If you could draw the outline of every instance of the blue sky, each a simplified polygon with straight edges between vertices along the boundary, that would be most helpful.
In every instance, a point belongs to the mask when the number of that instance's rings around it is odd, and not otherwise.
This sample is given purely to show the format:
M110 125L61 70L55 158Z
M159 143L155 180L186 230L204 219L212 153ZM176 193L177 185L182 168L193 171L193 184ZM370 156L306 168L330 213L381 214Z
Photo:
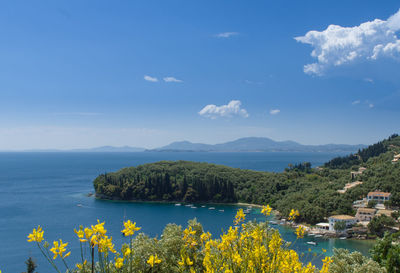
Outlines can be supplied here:
M63 149L90 147L105 145L155 147L179 140L208 143L218 143L248 136L263 136L278 140L293 140L304 144L351 143L369 144L400 131L400 5L398 1L187 1L182 0L110 1L14 1L0 2L0 149L59 148Z

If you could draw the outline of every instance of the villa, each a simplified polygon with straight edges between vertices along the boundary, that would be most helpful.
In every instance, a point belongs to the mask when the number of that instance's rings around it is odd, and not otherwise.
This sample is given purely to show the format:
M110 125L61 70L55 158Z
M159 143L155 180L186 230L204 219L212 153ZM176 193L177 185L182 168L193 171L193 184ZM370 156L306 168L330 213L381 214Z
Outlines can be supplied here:
M374 191L376 192L369 192L367 196L367 198L368 202L374 200L372 201L376 201L381 204L390 199L391 195L391 193L378 191Z
M351 216L347 215L335 215L328 218L329 222L329 231L335 232L334 226L336 222L345 222L347 228L348 228L357 223L357 221L356 217Z
M371 221L374 216L375 216L376 210L377 209L371 208L358 208L357 211L355 218L356 216L357 221L362 222L367 222Z

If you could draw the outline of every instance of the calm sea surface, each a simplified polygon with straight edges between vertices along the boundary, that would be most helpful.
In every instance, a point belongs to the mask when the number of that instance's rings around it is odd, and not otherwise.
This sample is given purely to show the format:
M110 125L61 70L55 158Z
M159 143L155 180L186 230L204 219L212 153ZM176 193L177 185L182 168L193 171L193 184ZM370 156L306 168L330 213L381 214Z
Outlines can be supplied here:
M60 238L70 243L68 247L73 253L71 261L79 254L79 245L73 230L81 225L88 226L96 223L97 218L106 222L106 227L113 238L117 248L125 241L120 234L123 218L134 220L143 232L152 236L160 235L165 225L169 223L174 223L185 226L188 220L196 217L203 225L204 229L210 231L215 237L231 224L237 209L235 206L215 206L216 210L209 210L208 207L193 209L183 206L177 207L172 204L132 203L101 201L85 195L93 190L92 181L99 174L118 170L119 168L164 160L187 160L214 163L245 169L280 172L290 163L309 161L314 166L318 166L339 154L324 153L163 153L144 152L146 153L0 153L0 269L4 273L25 271L24 261L31 255L39 265L38 272L53 272L33 243L28 243L25 237L39 224L45 229L45 239L51 242ZM367 253L370 243L360 241L306 238L296 242L295 249L306 253L310 246L305 243L311 240L317 240L318 246L311 246L313 252L320 254L322 248L328 249L328 255L335 246ZM292 230L278 226L285 241L295 241L295 236ZM248 218L262 220L266 220L256 209Z

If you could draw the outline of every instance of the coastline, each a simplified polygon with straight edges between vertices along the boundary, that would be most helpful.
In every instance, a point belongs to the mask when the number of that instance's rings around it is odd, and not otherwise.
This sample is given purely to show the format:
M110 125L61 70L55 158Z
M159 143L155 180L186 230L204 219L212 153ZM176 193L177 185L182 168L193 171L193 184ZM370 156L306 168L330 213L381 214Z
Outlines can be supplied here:
M178 204L176 203L183 204L203 204L218 205L235 206L242 207L246 207L250 206L258 208L262 208L262 205L256 204L238 202L236 203L229 203L207 202L187 202L179 201L157 200L153 201L149 200L129 200L115 199L105 198L105 196L99 196L98 194L94 193L87 193L89 194L85 194L89 197L94 197L96 200L105 201L123 202L130 203L144 203L165 204Z

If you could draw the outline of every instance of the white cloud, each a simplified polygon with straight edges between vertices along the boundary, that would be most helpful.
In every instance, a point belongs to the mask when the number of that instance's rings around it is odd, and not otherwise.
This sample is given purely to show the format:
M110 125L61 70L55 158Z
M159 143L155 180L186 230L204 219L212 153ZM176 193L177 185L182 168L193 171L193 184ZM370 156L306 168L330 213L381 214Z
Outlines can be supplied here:
M166 82L175 82L179 83L183 82L182 80L178 79L177 79L174 77L165 77L162 79Z
M371 78L364 78L364 81L371 83L374 83L374 80Z
M229 38L233 36L239 35L239 33L237 32L224 32L222 33L216 34L215 37L220 38Z
M355 100L357 101L353 101L352 104L352 105L356 105L360 103L360 100Z
M344 27L337 25L331 25L326 29L322 31L308 31L305 36L296 37L295 40L302 43L309 44L313 47L312 57L317 58L317 62L305 65L304 72L308 74L322 75L328 69L332 67L353 63L357 61L374 60L383 57L400 59L400 41L396 33L400 28L400 10L387 20L383 20L377 19L363 23L358 26L350 27Z
M249 115L245 109L241 108L241 101L237 100L232 100L226 105L217 106L213 104L206 105L202 110L198 112L200 114L199 115L207 117L212 119L216 119L218 117L231 117L236 115L241 116L245 118L247 118Z
M278 109L271 109L270 112L271 115L276 115L280 113L280 110Z
M158 79L155 77L153 77L146 75L144 76L144 80L152 82L158 82Z
M374 106L374 105L375 104L369 103L368 107L371 108L375 107Z

